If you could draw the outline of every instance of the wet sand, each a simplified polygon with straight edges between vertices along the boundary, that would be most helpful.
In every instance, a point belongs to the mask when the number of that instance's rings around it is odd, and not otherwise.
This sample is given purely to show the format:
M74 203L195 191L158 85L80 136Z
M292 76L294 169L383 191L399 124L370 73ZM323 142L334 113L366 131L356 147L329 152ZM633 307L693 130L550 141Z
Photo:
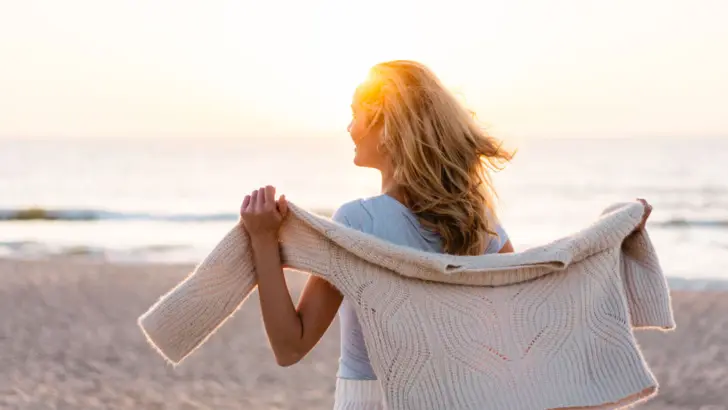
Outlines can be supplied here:
M148 345L135 320L164 293L186 276L192 267L185 265L122 265L67 258L47 261L0 261L0 409L276 409L326 409L332 406L338 355L338 324L334 323L320 343L302 362L289 368L278 368L268 347L255 295L214 337L176 369L169 365ZM679 329L670 333L639 331L639 339L647 360L661 384L659 395L638 408L667 410L698 409L709 410L728 409L728 292L683 292L675 291L672 298ZM289 277L289 285L296 294L306 278L293 272Z

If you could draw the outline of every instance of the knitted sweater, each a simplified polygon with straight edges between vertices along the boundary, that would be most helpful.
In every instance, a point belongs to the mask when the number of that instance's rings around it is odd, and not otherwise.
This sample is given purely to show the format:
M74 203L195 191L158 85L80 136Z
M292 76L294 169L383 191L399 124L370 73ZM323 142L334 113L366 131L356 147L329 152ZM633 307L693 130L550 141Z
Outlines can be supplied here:
M646 231L631 234L645 210L637 202L610 206L594 223L571 235L518 253L465 256L430 253L394 245L308 212L289 202L290 212L280 230L282 260L287 266L325 278L355 304L373 368L381 385L387 409L478 409L615 408L649 398L657 392L657 383L640 353L632 328L675 328L667 284ZM234 227L194 271L139 318L139 324L150 342L169 361L177 365L203 342L238 309L257 285L248 234L240 224Z

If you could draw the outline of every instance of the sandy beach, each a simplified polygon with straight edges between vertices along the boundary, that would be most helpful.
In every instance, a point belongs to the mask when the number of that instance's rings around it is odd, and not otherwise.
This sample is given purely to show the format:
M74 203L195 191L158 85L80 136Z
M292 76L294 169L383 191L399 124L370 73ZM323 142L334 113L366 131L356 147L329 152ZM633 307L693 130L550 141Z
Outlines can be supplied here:
M322 341L300 364L285 369L277 366L268 347L255 296L214 336L197 352L176 368L169 365L148 345L135 320L161 295L186 276L191 269L190 265L115 265L101 262L65 259L43 261L0 261L0 409L324 409L331 408L338 355L338 324L334 324ZM661 384L659 395L639 408L668 410L689 409L728 409L728 294L717 292L676 292L673 298L678 330L667 334L640 331L639 338L646 358ZM297 293L306 278L293 272L288 284Z

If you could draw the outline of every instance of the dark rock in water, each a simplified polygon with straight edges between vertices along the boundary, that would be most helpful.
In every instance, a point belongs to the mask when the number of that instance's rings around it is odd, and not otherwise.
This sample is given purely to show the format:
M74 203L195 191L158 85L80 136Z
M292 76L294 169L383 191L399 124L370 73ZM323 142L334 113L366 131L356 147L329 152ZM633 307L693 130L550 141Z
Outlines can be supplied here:
M40 220L53 221L58 220L81 221L99 220L99 213L89 210L49 210L37 207L31 207L33 208L6 210L0 210L0 221L21 221Z
M28 208L30 209L21 210L17 211L13 217L7 219L18 220L54 220L58 219L58 216L48 212L47 210L40 208Z

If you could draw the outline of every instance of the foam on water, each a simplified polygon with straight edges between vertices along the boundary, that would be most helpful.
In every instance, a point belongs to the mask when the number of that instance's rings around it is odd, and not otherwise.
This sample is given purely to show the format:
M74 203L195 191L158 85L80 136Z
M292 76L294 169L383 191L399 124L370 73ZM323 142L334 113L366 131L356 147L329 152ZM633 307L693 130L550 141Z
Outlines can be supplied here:
M0 244L0 257L11 259L26 260L40 260L55 257L80 257L120 264L131 263L135 264L140 263L188 263L193 265L199 263L209 250L186 246L154 245L124 249L87 246L54 246L46 245L35 242L6 242ZM668 276L668 282L671 290L694 291L728 291L728 280L715 278L691 278Z

